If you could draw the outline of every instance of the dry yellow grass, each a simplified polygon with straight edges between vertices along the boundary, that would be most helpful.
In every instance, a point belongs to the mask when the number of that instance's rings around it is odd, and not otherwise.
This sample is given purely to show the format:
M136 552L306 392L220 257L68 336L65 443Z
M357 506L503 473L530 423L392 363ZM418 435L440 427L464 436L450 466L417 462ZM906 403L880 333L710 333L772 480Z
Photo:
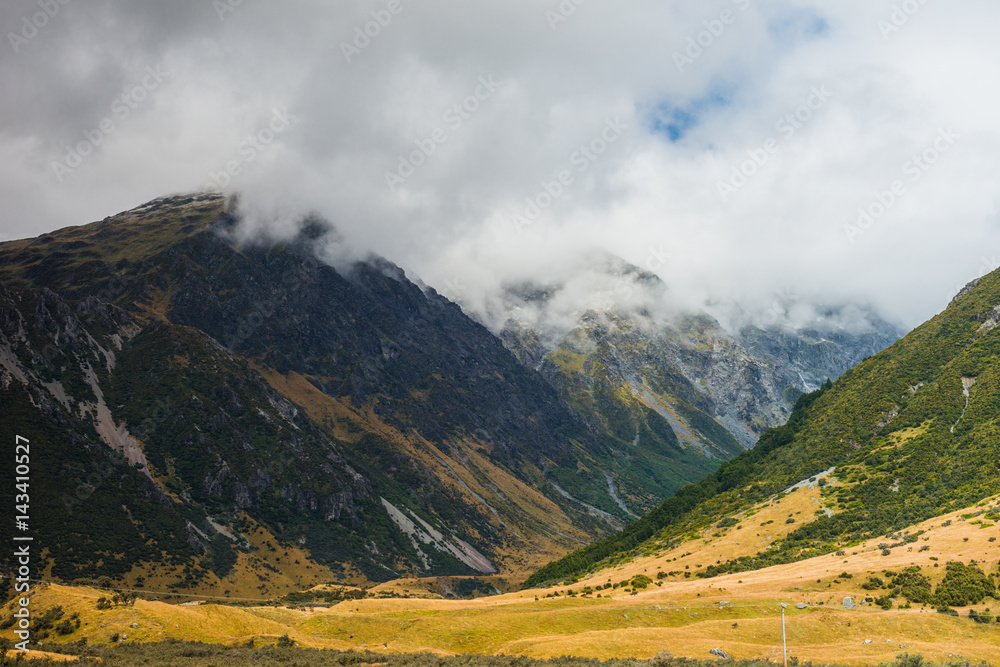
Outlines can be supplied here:
M656 572L712 562L719 557L737 554L794 527L777 521L817 507L819 489L800 488L738 517L744 527L716 538L706 534L668 553L640 558L626 565L600 572L577 584L466 601L432 599L436 579L401 580L377 587L381 590L417 594L420 598L348 601L326 608L186 606L140 601L133 607L96 611L97 590L51 586L37 592L35 611L61 603L67 612L80 611L85 625L64 640L106 641L113 631L130 636L128 641L154 641L169 637L234 644L253 638L265 644L286 633L302 645L323 648L405 652L513 654L547 658L567 654L599 658L648 657L663 649L682 656L707 657L709 649L721 647L737 658L780 658L780 602L789 604L787 626L791 655L818 663L875 664L906 650L937 661L953 656L1000 663L1000 638L994 626L978 625L967 618L942 615L928 609L843 608L842 601L848 595L859 601L870 594L859 587L868 575L918 564L933 581L940 581L947 560L978 561L989 571L995 571L999 554L990 540L1000 529L960 518L967 508L914 527L926 531L915 544L897 548L883 557L876 540L857 545L842 556L830 555L763 570L704 579L665 580L633 595L621 588L600 591L601 597L579 597L582 586L622 581L642 572L655 579ZM773 520L773 532L757 535L761 523ZM572 587L577 597L564 595ZM845 571L854 578L838 578Z
M270 599L334 580L336 576L329 568L312 560L299 545L283 543L264 527L247 516L241 518L248 529L242 534L252 546L251 553L240 552L236 564L226 577L219 579L214 573L208 572L195 591L178 589L179 593L189 594L196 591L202 597ZM125 588L168 593L173 590L167 586L178 579L179 566L136 565L125 577ZM348 578L347 583L362 583L366 580L358 572Z
M265 644L286 633L302 645L324 648L411 652L427 650L442 653L504 653L546 658L566 654L603 658L628 656L647 657L663 649L679 655L706 657L710 648L722 647L737 658L776 657L780 644L780 617L777 600L816 599L816 593L781 594L780 568L773 568L773 598L754 592L754 586L734 586L722 596L702 582L678 584L644 594L612 599L554 599L535 601L530 593L469 601L419 600L372 600L345 602L328 609L235 608L212 605L181 606L141 601L133 607L97 612L93 606L100 591L53 586L39 592L39 605L62 604L69 611L80 611L86 624L67 641L86 634L92 642L105 640L113 632L129 635L128 641L153 641L169 637L224 643L243 643L252 637ZM787 621L790 652L804 661L874 664L905 650L936 659L952 654L993 661L1000 659L1000 642L994 629L976 625L969 620L920 611L845 610L838 604L840 592L834 604L789 610ZM723 607L717 603L723 596L733 604Z
M25 660L33 660L48 659L59 662L75 662L79 661L79 657L43 651L31 650L26 653L14 650L11 654L16 660L19 656L23 655Z

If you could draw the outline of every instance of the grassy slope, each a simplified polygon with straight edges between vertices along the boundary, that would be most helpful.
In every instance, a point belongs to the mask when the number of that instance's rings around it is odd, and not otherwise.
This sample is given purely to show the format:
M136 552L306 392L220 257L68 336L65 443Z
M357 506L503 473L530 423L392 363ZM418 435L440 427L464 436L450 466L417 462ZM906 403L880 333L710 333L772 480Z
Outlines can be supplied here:
M883 557L875 541L861 543L844 557L830 555L766 569L750 575L734 574L712 579L669 580L633 595L623 587L604 591L609 597L580 596L581 585L623 580L679 566L672 560L681 550L643 558L594 575L592 579L569 587L528 591L469 601L421 599L374 599L344 602L329 608L299 609L264 607L182 606L141 600L133 607L96 611L96 599L104 592L84 588L48 587L37 592L35 611L62 604L67 613L80 612L82 628L58 641L106 642L112 632L129 634L129 641L155 641L170 637L239 645L254 637L259 645L271 643L286 632L301 645L337 649L364 648L376 651L507 654L549 658L566 654L595 657L648 657L665 648L678 655L706 658L710 648L721 647L738 658L775 658L780 645L779 601L791 604L787 621L789 645L793 656L820 663L873 664L890 659L902 651L917 652L939 661L954 653L972 660L1000 661L1000 639L994 626L977 625L965 617L945 616L924 608L883 610L871 605L848 610L839 603L848 595L860 600L871 593L859 587L868 576L917 564L937 583L942 578L946 558L977 559L987 570L996 571L997 553L988 539L1000 530L961 519L964 509L919 526L931 550L922 552L899 549ZM706 560L725 545L705 534L687 560ZM802 489L781 500L782 509L812 505L817 489ZM745 534L777 508L773 507L740 521ZM809 609L794 609L797 602L808 603ZM564 594L545 598L557 590ZM840 578L844 571L854 578Z
M1000 273L993 273L946 310L885 351L864 361L842 377L831 389L802 397L788 425L766 432L757 448L731 461L701 483L684 488L656 510L619 533L543 568L528 580L531 585L578 575L607 563L666 548L672 542L722 520L807 477L836 466L838 495L829 501L835 515L812 518L767 553L747 554L745 560L719 564L714 572L737 571L800 559L908 526L960 506L966 506L1000 491L1000 473L997 438L1000 427L1000 331L992 330L1000 301ZM976 379L964 419L963 377Z

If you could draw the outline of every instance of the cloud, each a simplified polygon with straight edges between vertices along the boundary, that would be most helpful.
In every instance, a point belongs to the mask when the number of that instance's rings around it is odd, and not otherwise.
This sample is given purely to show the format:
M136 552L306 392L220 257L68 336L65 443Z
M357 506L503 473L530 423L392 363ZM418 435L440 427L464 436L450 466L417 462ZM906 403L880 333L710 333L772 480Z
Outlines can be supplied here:
M214 1L45 3L11 0L1 9L0 130L0 234L12 239L101 218L157 196L227 181L258 219L294 220L299 213L316 211L333 222L348 245L387 256L444 293L461 283L466 307L484 314L499 285L575 263L573 258L597 248L655 272L686 303L731 300L766 304L790 289L812 303L873 302L886 316L913 326L945 306L959 284L997 266L998 134L993 116L998 94L992 80L1000 49L992 33L1000 8L984 0L953 5L919 2L696 0L618 4L594 0L524 0L473 4L450 0L376 0L358 3ZM27 25L44 5L59 8L29 40ZM89 144L89 153L66 173L53 166ZM154 87L143 86L151 67L170 73ZM293 117L285 128L267 133L277 113ZM955 137L944 151L940 133Z

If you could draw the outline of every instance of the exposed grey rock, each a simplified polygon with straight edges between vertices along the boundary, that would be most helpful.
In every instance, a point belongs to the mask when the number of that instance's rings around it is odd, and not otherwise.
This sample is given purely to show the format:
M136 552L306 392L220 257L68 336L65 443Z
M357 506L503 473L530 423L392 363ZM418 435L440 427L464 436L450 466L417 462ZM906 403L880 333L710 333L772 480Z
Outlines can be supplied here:
M732 656L725 651L721 649L717 648L712 648L709 653L714 656L726 660L732 660Z
M561 349L595 362L631 387L670 385L672 390L693 391L701 399L710 401L711 415L745 447L752 447L763 430L784 423L799 394L815 390L828 379L836 379L854 365L898 340L904 333L867 308L850 305L815 309L814 318L792 324L787 307L756 315L744 312L738 305L716 306L715 316L690 310L664 314L664 304L670 304L669 289L658 277L611 255L598 255L582 259L558 281L509 285L489 317L501 340L526 366L537 369L560 390L567 391L564 369L551 362ZM581 279L596 291L588 310L572 311L572 298L566 298ZM577 390L593 390L594 378L579 377ZM684 443L686 434L666 415L661 415ZM687 396L673 396L693 404Z
M843 607L847 609L852 609L856 607L856 604L853 598L848 596L844 598L843 603Z

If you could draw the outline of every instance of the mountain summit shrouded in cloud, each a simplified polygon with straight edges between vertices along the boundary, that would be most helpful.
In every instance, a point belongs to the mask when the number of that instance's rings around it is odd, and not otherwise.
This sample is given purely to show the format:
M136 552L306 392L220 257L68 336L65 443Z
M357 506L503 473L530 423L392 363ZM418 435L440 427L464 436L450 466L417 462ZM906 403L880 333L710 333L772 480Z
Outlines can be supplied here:
M250 581L260 595L321 580L377 582L405 575L497 574L514 578L575 546L612 532L747 448L766 427L781 423L805 384L794 364L819 378L838 373L885 340L843 336L835 342L796 332L776 335L774 328L732 335L706 314L675 312L661 305L665 286L659 278L612 256L596 254L549 286L523 284L506 289L507 316L497 337L431 288L416 284L384 257L345 262L341 238L318 216L300 222L297 235L270 243L249 242L233 201L213 193L160 198L103 220L0 246L0 412L26 440L49 442L31 482L40 498L36 512L60 578L109 576L136 586L157 576L163 585L228 593ZM574 314L576 282L584 294L619 295ZM254 541L261 531L289 549L279 550ZM113 543L119 559L95 558ZM517 304L536 309L534 318L518 316ZM259 567L279 576L249 575Z
M34 0L12 0L0 12L4 35L0 80L6 93L0 105L0 236L11 240L126 209L166 192L219 186L244 193L244 206L266 220L314 210L335 223L350 246L383 255L442 291L463 284L467 303L492 299L491 283L512 284L537 266L584 248L600 248L660 277L681 300L767 304L791 288L812 303L872 303L884 317L912 326L939 309L970 279L996 267L998 154L994 76L996 5L981 0L957 6L850 1L760 3L741 0L610 3L367 2L351 4L214 2L54 3L48 13Z

